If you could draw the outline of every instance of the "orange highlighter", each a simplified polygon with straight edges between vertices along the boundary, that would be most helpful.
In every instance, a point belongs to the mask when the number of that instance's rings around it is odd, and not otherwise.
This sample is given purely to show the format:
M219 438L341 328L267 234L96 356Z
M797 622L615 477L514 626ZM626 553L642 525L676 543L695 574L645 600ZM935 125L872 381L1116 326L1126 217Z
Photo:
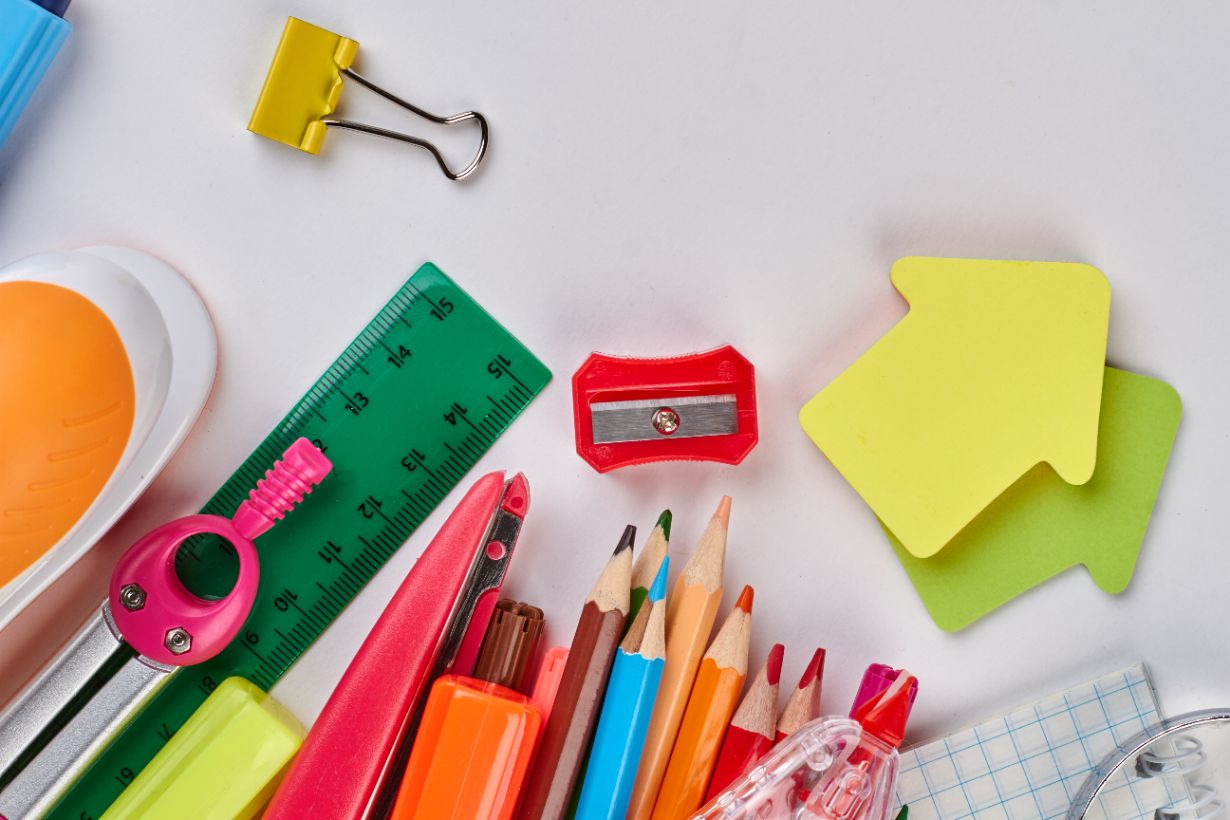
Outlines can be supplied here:
M533 655L543 627L542 611L532 606L500 600L493 614L472 676L446 675L437 680L432 688L391 817L395 820L509 820L513 815L544 719L534 701L521 691L529 659Z

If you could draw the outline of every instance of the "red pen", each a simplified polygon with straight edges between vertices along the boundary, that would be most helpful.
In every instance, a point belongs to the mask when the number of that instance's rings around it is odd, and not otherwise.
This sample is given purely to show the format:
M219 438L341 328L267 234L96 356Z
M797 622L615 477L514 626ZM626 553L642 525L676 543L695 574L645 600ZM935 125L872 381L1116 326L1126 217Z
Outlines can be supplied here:
M474 484L411 569L338 684L265 813L266 820L300 820L311 817L357 820L392 803L406 762L427 686L433 678L450 671L463 645L472 645L474 632L482 637L529 505L528 483L520 473L505 484L502 472L486 475Z

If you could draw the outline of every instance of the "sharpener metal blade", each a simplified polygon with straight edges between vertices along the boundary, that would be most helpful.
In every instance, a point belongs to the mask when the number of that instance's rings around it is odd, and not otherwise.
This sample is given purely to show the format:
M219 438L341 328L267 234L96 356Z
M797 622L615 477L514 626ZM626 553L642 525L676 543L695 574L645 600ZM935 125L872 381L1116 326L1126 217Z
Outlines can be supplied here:
M593 439L595 443L610 443L728 435L738 432L737 403L734 394L606 402L595 403L591 406ZM666 418L670 423L664 427L659 411L666 411Z

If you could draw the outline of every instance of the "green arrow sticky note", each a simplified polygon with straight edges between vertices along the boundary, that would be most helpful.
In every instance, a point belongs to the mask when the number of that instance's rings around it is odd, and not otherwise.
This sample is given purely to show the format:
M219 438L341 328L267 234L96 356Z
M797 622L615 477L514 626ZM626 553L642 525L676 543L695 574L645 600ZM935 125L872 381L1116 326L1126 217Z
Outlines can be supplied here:
M1099 587L1108 594L1122 593L1131 579L1180 420L1182 406L1177 392L1163 381L1107 367L1104 376L1096 465L1092 480L1080 486L1065 483L1047 464L1038 465L1003 493L939 553L928 558L916 558L885 528L894 549L936 624L946 631L957 631L1024 592L1071 567L1083 563Z

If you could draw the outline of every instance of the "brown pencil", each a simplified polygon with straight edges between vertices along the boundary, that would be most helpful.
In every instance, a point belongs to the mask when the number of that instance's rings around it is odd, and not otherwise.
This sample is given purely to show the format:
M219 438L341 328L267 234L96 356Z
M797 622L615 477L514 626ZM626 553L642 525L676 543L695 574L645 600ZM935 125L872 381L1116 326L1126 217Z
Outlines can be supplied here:
M576 629L561 683L523 792L519 817L523 820L560 820L567 811L572 791L583 764L600 710L612 664L621 639L630 602L630 584L635 528L629 524L602 574L588 596Z

